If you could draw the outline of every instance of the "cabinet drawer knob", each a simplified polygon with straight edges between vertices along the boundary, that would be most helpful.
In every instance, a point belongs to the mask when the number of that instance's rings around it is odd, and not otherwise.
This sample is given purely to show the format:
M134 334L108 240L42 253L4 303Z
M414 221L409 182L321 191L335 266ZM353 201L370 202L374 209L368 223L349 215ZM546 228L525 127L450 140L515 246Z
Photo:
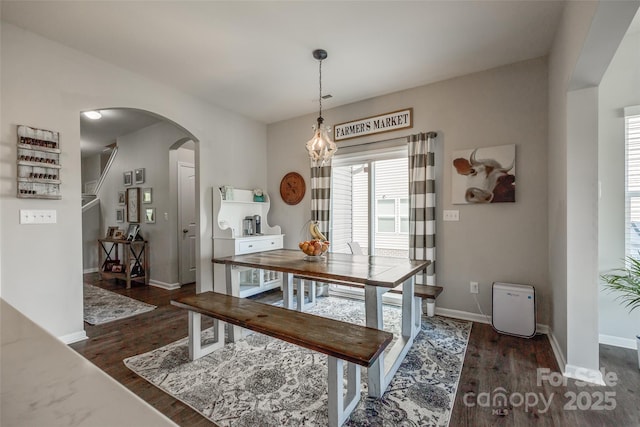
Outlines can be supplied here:
M254 246L252 245L247 246L250 248L251 248Z

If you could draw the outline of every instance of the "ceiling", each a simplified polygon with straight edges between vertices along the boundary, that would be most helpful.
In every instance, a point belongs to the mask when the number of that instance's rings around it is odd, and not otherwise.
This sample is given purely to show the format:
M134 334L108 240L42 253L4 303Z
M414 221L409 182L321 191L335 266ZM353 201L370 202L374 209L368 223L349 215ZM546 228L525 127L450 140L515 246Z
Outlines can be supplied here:
M104 60L175 87L211 103L265 123L271 123L317 111L318 93L318 64L310 52L317 48L327 49L328 57L323 63L323 94L334 95L322 105L329 108L547 54L550 48L564 5L561 1L238 1L3 1L1 15L4 20Z
M101 109L102 118L95 120L89 119L80 113L81 147L82 158L105 151L106 146L115 142L117 138L134 132L162 121L163 119L141 110L120 108L118 109Z

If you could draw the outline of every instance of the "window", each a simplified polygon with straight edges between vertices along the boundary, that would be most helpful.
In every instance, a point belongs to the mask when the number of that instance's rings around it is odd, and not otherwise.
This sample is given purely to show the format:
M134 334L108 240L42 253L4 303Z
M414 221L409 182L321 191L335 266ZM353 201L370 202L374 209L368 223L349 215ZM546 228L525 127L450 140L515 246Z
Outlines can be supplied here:
M404 139L401 144L390 149L351 153L341 156L340 153L334 158L332 172L331 229L331 252L351 253L347 243L356 241L366 254L408 258L409 211L408 206L408 162L407 145Z
M625 108L625 126L626 160L625 195L625 216L626 227L625 229L626 255L638 258L640 253L640 106Z
M377 232L392 233L396 231L395 199L382 199L377 201L376 217L377 219Z
M377 231L379 233L394 233L398 234L403 233L408 233L409 228L408 205L408 198L398 198L390 199L384 198L378 200L376 209Z

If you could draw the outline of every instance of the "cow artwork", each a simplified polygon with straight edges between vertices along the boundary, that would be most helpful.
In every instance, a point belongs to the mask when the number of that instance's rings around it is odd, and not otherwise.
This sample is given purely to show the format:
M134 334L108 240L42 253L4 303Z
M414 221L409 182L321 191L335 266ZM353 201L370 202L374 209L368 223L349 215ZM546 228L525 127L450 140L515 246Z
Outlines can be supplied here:
M511 202L515 202L515 145L499 146L453 152L452 204L477 204Z

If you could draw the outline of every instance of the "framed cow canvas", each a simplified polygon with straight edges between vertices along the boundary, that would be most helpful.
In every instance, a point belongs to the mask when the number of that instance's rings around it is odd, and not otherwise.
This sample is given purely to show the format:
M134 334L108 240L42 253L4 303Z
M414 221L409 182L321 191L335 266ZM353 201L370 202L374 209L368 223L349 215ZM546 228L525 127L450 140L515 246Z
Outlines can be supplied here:
M452 204L478 204L515 202L515 144L454 151L452 155Z

